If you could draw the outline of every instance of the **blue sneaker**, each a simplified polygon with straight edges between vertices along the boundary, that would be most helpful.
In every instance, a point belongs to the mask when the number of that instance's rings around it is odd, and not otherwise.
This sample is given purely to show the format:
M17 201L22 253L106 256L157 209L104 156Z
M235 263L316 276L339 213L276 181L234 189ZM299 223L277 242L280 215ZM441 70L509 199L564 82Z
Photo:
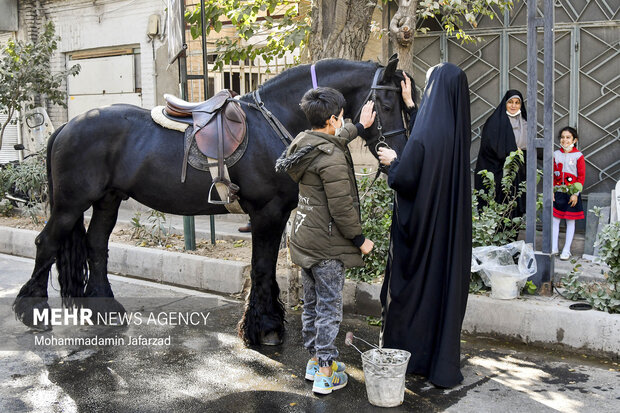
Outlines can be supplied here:
M313 392L321 394L330 394L332 391L340 389L347 385L348 379L346 373L333 371L332 376L327 376L319 371L315 375L313 386Z
M305 379L313 381L315 377L315 375L319 370L318 362L314 360L310 359L307 364L305 376ZM344 363L333 361L331 366L332 370L338 372L342 372L346 369L346 365Z

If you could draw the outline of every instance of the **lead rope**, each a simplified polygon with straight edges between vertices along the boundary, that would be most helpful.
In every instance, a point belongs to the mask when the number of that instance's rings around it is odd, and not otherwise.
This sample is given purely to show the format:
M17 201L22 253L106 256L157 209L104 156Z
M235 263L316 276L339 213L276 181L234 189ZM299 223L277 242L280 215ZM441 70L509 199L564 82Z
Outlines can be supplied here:
M374 184L380 175L381 173L382 172L378 169L371 183L366 190L363 195L359 198L360 202L361 204L361 202L372 188ZM358 174L364 176L368 176L372 174ZM357 172L356 175L358 175Z

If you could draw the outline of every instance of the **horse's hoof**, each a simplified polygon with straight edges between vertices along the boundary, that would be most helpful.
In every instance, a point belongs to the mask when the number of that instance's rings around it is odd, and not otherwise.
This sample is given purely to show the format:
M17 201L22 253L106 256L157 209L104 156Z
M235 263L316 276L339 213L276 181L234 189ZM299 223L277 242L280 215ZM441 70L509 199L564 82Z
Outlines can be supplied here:
M283 341L277 333L277 332L273 331L266 334L263 331L261 334L260 344L262 345L273 346L281 345Z
M47 331L52 330L52 326L48 323L43 322L42 320L50 320L49 314L50 308L48 304L47 297L17 297L13 304L13 308L16 318L29 328L39 331ZM35 323L35 311L38 316ZM47 317L43 316L47 312Z

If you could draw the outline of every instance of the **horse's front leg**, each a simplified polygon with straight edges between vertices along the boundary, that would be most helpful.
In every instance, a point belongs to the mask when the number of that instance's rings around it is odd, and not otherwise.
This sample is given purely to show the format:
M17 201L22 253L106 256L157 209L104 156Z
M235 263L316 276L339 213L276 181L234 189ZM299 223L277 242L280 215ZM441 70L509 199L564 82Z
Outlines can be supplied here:
M239 335L247 345L276 345L281 344L284 334L285 310L282 302L279 297L280 291L276 281L276 266L280 242L290 211L283 210L281 206L276 206L277 202L272 201L268 206L251 215L252 229L252 255L251 290L246 302L245 312L238 326Z

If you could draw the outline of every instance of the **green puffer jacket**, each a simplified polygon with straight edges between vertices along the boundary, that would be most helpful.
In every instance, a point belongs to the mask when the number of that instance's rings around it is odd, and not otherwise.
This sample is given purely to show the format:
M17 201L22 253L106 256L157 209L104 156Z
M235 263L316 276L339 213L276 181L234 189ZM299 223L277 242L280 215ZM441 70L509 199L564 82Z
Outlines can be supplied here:
M337 259L342 261L346 267L364 266L360 249L353 244L352 239L362 234L359 205L359 200L351 156L347 146L349 142L357 136L357 128L352 124L347 122L338 136L312 131L301 132L293 141L287 150L277 161L276 170L280 172L286 171L294 181L299 183L299 201L291 233L290 248L292 261L303 268L309 268L324 259Z

